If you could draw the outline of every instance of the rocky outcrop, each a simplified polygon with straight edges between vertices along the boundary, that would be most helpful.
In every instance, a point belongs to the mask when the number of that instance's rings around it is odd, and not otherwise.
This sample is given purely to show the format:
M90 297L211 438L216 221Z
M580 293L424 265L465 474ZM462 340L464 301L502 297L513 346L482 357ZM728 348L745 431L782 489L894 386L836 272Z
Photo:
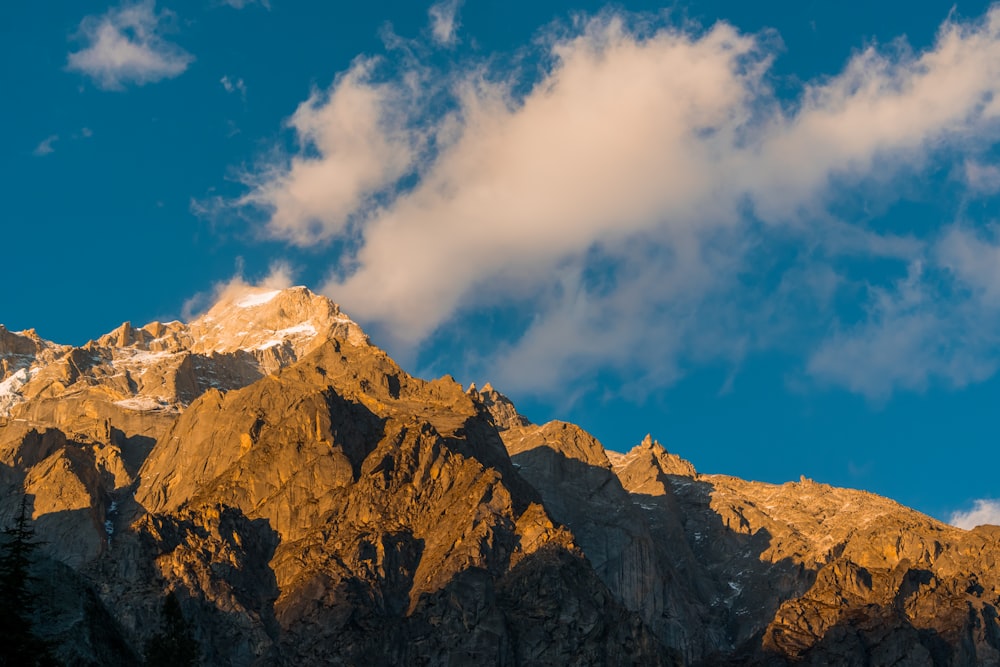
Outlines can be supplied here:
M70 346L61 346L40 338L33 329L20 332L12 332L0 324L0 417L9 414L13 405L20 401L22 388L32 379L32 372L34 368L51 363L68 352Z
M666 604L676 603L683 607L683 602L671 599L681 590L665 587L665 582L675 577L670 561L658 557L649 526L615 475L604 449L593 437L575 425L561 422L551 422L540 427L531 426L504 432L505 442L512 459L522 475L541 493L545 506L556 520L570 528L598 575L628 609L637 612L654 627L661 625ZM660 628L665 636L671 633L664 628Z
M814 583L804 595L783 603L765 632L763 643L764 651L812 664L869 664L979 665L1000 664L1000 627L997 622L1000 587L994 562L1000 542L1000 528L986 527L952 536L956 541L939 545L943 548L938 555L923 553L919 561L901 558L891 567L863 566L847 557L836 558L819 569Z
M554 518L570 528L599 576L626 608L638 614L664 645L675 651L686 664L729 651L747 638L735 631L734 592L730 557L747 546L741 540L727 548L728 535L717 519L697 505L705 500L706 485L695 483L693 467L648 437L627 455L608 454L598 441L575 425L556 422L502 432L505 443L521 474L538 489ZM690 504L694 517L685 516L682 504ZM719 554L709 554L707 548L724 550Z
M474 384L470 387L469 391L486 409L495 427L500 431L509 429L529 426L532 422L518 412L512 401L506 396L493 388L490 383L486 383L481 390L477 390Z

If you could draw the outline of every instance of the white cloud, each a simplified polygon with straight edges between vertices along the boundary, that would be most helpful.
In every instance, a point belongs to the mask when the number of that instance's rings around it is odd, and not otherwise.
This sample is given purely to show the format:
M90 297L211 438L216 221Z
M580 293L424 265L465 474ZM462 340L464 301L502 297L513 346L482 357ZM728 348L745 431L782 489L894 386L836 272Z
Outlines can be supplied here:
M179 76L195 58L178 46L163 39L160 34L167 26L173 14L167 11L156 13L154 0L144 0L133 4L124 4L100 16L88 16L80 23L79 34L87 44L82 50L69 53L68 70L80 72L90 77L99 87L110 90L119 90L130 84L141 85Z
M246 101L246 87L242 78L231 78L228 76L223 76L220 80L220 82L227 93L238 93L242 100Z
M274 165L247 179L252 188L238 203L263 209L268 215L267 229L274 236L304 246L329 240L346 232L352 214L371 205L374 195L397 180L410 168L417 153L417 137L401 126L399 118L408 105L406 91L401 87L372 83L368 78L375 61L359 59L349 71L340 76L328 92L316 91L298 107L288 124L295 132L302 151L286 163Z
M45 156L54 152L54 143L59 139L59 135L50 135L39 143L32 153L36 156Z
M958 511L954 512L949 519L949 523L957 527L969 530L977 526L987 524L1000 526L1000 500L984 499L979 499L974 501L974 508L966 512Z
M770 128L767 140L762 143L762 166L774 166L778 169L754 171L755 202L765 217L788 215L819 186L824 186L832 175L866 176L875 168L875 161L889 157L919 162L928 152L950 142L957 147L982 135L995 138L1000 88L1000 8L993 8L979 22L963 24L948 21L940 28L934 48L918 55L899 45L889 52L878 52L873 46L852 58L842 74L827 82L808 87L799 110L793 117L782 117Z
M448 46L455 44L457 30L460 26L457 16L462 0L441 0L430 7L428 13L431 24L431 30L434 41L441 45Z
M976 366L979 346L964 347L960 329L949 324L930 275L953 271L927 242L832 222L826 209L845 185L890 184L943 152L996 140L1000 92L1000 8L973 23L945 22L932 48L916 54L901 45L859 52L837 76L809 84L795 104L779 101L769 88L770 39L740 33L724 22L700 33L608 12L543 39L546 66L536 81L511 73L489 76L481 62L442 74L405 65L397 78L378 77L378 60L360 59L325 92L314 92L289 120L302 150L247 177L248 192L235 204L262 212L270 235L301 245L343 240L347 249L323 289L360 320L383 327L397 345L416 346L467 308L514 302L538 309L530 325L490 364L513 380L549 387L555 377L573 380L605 367L628 372L646 368L651 382L669 383L683 372L684 360L712 357L735 358L768 336L743 327L781 327L775 304L788 295L746 289L744 273L758 270L750 258L761 247L795 238L803 251L901 258L912 265L910 275L893 286L872 285L868 320L842 329L818 348L808 365L813 376L876 397L900 386L917 390L938 375L960 385L994 369ZM821 266L822 279L793 286L802 296L842 280ZM870 367L865 378L843 372L844 361Z
M360 316L393 323L392 330L401 340L418 341L451 316L485 282L509 292L529 293L547 280L555 267L584 253L595 243L615 243L651 229L670 238L690 236L700 220L714 227L734 219L734 193L718 193L712 175L711 146L724 138L707 139L703 150L690 134L697 127L719 126L719 135L728 134L731 106L745 92L745 74L735 71L737 59L752 57L753 41L721 25L698 42L667 32L645 42L636 41L616 19L592 23L583 36L553 46L559 64L521 103L515 102L507 84L466 79L458 82L461 126L447 129L454 137L422 174L421 185L374 214L364 225L364 243L356 255L358 269L346 279L334 279L325 289L350 303L364 299Z

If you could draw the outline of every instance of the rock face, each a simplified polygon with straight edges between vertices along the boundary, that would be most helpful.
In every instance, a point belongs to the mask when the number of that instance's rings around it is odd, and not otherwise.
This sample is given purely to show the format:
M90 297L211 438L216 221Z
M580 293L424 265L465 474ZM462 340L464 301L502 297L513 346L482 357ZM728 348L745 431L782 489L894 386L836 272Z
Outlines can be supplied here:
M209 665L357 665L855 664L944 665L1000 664L1000 628L997 624L999 528L954 529L875 495L802 481L778 486L701 473L648 437L627 454L610 453L578 426L560 422L534 426L491 386L465 391L449 377L427 382L406 374L330 301L301 289L231 293L194 322L123 326L79 348L48 343L34 333L0 330L0 517L6 524L25 493L43 544L34 587L49 606L36 612L36 626L55 643L61 660L75 664L136 664L146 639L158 630L163 594L174 592Z
M299 287L281 291L250 289L221 299L214 307L188 325L177 322L148 324L138 329L127 323L79 348L41 340L33 330L15 333L0 326L0 426L0 461L7 466L0 478L35 495L36 515L55 516L57 508L75 514L43 519L38 526L41 538L55 545L58 559L74 566L98 556L107 537L104 521L111 503L130 488L152 447L190 403L207 391L222 392L244 387L294 362L317 347L339 337L350 345L368 346L367 336L330 301Z

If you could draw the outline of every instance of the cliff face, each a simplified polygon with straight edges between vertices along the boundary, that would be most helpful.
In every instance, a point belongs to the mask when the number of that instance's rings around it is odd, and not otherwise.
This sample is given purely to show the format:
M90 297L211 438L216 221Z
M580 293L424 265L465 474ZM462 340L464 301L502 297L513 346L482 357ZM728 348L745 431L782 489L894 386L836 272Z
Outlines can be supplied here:
M687 664L755 663L965 665L1000 664L998 527L965 531L946 525L873 494L806 481L777 485L749 482L724 475L700 475L690 464L648 437L625 455L608 451L576 426L555 422L536 427L511 418L516 412L506 398L492 391L485 402L521 475L539 490L552 517L572 531L599 576L623 605L638 614L662 643L677 650Z
M26 492L43 546L35 586L53 608L38 612L37 626L57 643L63 660L83 664L134 664L146 639L158 629L162 595L173 590L195 631L205 664L496 664L500 665L707 664L995 664L999 662L997 528L962 532L871 494L802 481L778 486L701 473L649 438L626 454L614 454L577 426L558 422L533 426L493 387L465 391L448 377L426 383L405 373L332 303L301 288L279 292L253 290L226 298L195 322L124 326L79 349L47 343L32 332L0 332L5 416L0 419L0 517L6 521Z

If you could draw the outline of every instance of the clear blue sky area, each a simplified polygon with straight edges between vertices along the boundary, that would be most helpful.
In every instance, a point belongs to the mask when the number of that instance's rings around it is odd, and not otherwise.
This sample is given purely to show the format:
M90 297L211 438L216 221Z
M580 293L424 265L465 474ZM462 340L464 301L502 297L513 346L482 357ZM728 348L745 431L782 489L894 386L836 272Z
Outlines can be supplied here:
M1000 11L983 2L679 2L675 4L505 1L343 3L283 0L169 0L118 4L91 2L5 3L0 10L0 179L3 251L0 323L63 343L81 344L121 324L184 318L209 303L214 289L232 280L306 285L331 297L412 373L495 383L536 423L557 418L582 424L611 449L628 450L648 432L703 471L781 483L804 476L834 485L868 489L945 520L976 506L999 509L997 416L1000 399L1000 244L996 226L1000 173Z

